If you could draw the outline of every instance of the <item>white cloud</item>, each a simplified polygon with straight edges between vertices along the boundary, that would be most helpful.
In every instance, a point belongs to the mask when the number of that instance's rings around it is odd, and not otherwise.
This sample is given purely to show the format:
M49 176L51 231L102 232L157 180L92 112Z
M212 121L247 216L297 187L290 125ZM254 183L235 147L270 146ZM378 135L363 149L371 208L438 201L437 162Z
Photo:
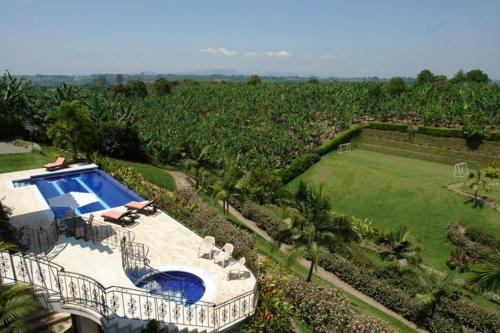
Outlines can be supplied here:
M323 59L335 59L336 57L336 55L334 54L320 54L318 57L318 58Z
M261 55L257 52L251 51L253 52L249 52L245 53L245 56L250 57L256 57Z
M206 48L202 49L199 49L200 53L212 55L229 56L233 56L238 54L238 52L226 49L227 48Z
M289 52L285 51L269 51L264 54L271 57L288 57L290 56Z

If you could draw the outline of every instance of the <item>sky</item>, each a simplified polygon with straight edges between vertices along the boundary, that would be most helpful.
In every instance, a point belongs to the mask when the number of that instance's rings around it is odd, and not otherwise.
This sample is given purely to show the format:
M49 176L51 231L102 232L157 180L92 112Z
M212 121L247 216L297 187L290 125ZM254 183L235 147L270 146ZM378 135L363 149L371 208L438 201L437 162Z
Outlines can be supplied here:
M15 74L76 74L153 72L164 73L187 73L214 70L228 70L251 74L290 73L305 75L349 77L367 77L416 76L419 71L425 68L437 73L450 76L460 69L468 70L480 68L496 79L500 78L500 0L324 0L141 0L0 0L0 70L8 69Z

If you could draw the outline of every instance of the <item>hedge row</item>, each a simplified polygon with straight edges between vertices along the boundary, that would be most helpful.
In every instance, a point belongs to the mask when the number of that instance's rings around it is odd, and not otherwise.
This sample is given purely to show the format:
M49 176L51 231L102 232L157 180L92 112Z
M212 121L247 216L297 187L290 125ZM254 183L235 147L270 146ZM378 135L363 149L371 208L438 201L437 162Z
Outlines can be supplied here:
M353 309L349 301L336 289L329 288L321 284L311 282L309 283L293 275L285 273L282 269L274 266L272 272L269 272L268 264L265 263L266 270L274 276L279 283L279 288L283 289L286 295L292 302L299 317L315 332L325 333L342 332L394 332L393 330L375 319L364 315L357 314Z
M418 127L417 133L422 134L423 134L436 137L445 137L464 138L465 136L462 129L458 129L439 128L429 127Z
M351 139L360 135L363 127L358 126L354 126L331 139L331 140L325 142L313 152L317 154L322 156L336 149L341 144L349 142Z
M335 274L355 288L365 294L370 296L391 309L402 315L406 318L413 321L418 322L419 318L420 310L413 295L395 285L393 280L387 279L381 276L373 269L369 267L357 265L341 256L333 254L325 253L320 258L319 264L325 269ZM449 320L451 318L463 325L482 332L497 332L500 328L500 315L484 309L462 299L458 301L453 301L446 299L438 306L439 313L448 317L448 320L435 318L427 318L423 324L433 332L456 332L458 327L452 328L452 321ZM446 325L449 329L443 329Z
M284 184L289 182L304 172L310 167L316 163L321 159L320 155L313 153L303 155L292 161L292 162L287 168L280 170L280 176Z
M371 129L384 130L394 131L403 132L407 132L408 129L408 125L397 124L387 123L369 123L366 127Z
M280 234L281 228L281 222L270 215L266 212L258 205L249 200L245 200L241 201L236 199L230 199L229 201L231 205L235 208L246 218L251 220L255 222L258 227L266 232L270 236L274 239L278 239Z
M444 128L433 127L419 126L416 133L437 137L464 138L466 137L462 129ZM409 126L404 124L382 123L378 123L369 123L366 128L381 130L393 131L404 132L404 133L408 132ZM500 141L500 132L492 132L487 134L485 139L492 141Z
M403 290L396 287L394 284L377 277L375 270L369 267L359 265L338 255L328 253L324 253L319 260L319 265L328 271L332 272L343 280L348 281L351 286L374 299L407 318L413 321L417 319L419 310L413 297Z

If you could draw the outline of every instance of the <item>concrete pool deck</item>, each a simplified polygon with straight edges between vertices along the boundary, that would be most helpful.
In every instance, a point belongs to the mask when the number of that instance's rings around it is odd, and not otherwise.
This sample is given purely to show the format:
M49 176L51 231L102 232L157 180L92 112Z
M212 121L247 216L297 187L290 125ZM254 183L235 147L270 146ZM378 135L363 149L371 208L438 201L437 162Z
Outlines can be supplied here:
M10 222L14 225L18 227L25 225L33 226L40 225L46 225L54 220L54 215L48 204L36 186L37 185L31 185L20 187L14 187L13 181L27 179L33 176L44 175L53 175L70 171L77 171L95 168L98 166L94 164L73 164L67 168L55 171L49 172L43 168L20 171L0 174L0 199L5 198L1 201L7 206L14 209Z
M149 252L147 256L150 261L150 266L161 271L176 270L190 272L202 278L205 284L206 291L201 300L219 304L250 291L256 286L256 279L246 267L241 279L228 280L227 272L235 262L234 259L225 269L214 263L212 259L198 257L198 247L203 239L164 212L159 211L151 216L141 215L134 225L126 228L135 234L134 242L147 245ZM53 250L46 256L49 260L64 267L66 271L86 275L98 281L105 287L116 286L134 288L133 284L123 271L120 249L115 247L99 244L95 244L90 241L79 240L69 237L59 236L58 242ZM46 173L44 168L24 171L0 174L0 198L5 197L3 201L6 205L14 209L11 219L13 225L19 227L23 225L44 225L53 221L54 216L47 203L35 185L14 188L12 181ZM73 166L68 170L75 171L96 167L95 165ZM100 212L93 213L101 223ZM113 210L126 210L123 206ZM65 169L60 172L69 171Z

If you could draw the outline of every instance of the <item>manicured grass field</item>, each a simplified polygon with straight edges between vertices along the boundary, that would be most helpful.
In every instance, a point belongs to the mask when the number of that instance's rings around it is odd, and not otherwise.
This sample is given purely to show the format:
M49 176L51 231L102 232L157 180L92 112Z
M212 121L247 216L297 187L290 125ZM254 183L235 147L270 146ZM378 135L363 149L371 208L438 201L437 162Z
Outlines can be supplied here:
M126 166L130 167L136 171L140 173L150 182L173 192L176 190L176 186L175 181L171 175L164 169L153 166L154 165L133 162L123 161L118 161Z
M453 167L448 165L361 150L355 150L344 154L330 153L287 186L295 188L301 179L309 184L318 185L323 182L328 185L332 206L335 211L373 220L375 226L385 230L392 230L401 225L408 226L415 242L420 246L424 264L446 271L446 261L453 246L446 238L446 225L453 219L467 225L474 225L496 235L500 235L500 213L489 208L473 208L468 204L464 204L463 197L446 189L447 185L458 182L452 175Z

